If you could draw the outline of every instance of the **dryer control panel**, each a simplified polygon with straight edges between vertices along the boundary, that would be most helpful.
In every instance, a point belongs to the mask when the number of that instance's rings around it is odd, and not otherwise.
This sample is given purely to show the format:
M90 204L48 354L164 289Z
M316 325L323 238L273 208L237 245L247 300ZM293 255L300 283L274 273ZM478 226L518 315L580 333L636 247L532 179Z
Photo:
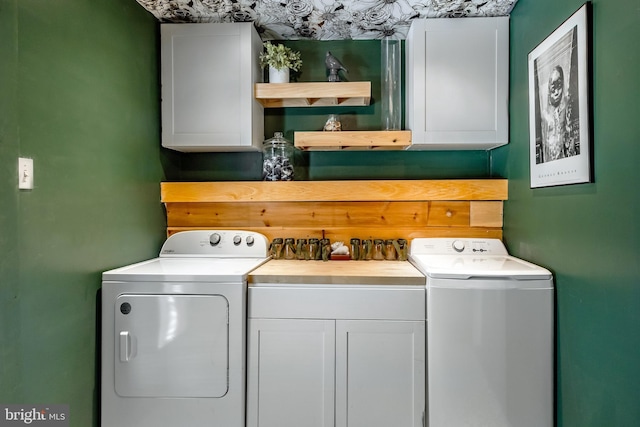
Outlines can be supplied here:
M160 252L160 257L190 257L251 258L263 258L267 257L269 243L266 236L256 232L241 230L191 230L179 232L170 236L165 242Z
M508 255L506 248L500 239L495 239L450 238L416 238L411 241L410 248L410 254L419 255L417 254L440 255L460 254L469 255Z

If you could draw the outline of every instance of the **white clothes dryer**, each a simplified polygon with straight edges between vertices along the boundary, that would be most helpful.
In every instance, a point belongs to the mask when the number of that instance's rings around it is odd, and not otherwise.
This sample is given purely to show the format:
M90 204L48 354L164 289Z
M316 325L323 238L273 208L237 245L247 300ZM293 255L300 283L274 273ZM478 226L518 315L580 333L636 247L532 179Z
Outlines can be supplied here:
M552 274L548 270L509 255L501 241L496 239L417 238L411 242L410 260L427 278L427 406L429 427L485 427L553 427L554 295Z
M268 260L268 242L265 236L254 232L234 230L179 232L169 237L164 244L158 258L104 272L102 287L102 341L101 426L106 427L196 427L208 426L245 427L246 327L247 279L249 272Z

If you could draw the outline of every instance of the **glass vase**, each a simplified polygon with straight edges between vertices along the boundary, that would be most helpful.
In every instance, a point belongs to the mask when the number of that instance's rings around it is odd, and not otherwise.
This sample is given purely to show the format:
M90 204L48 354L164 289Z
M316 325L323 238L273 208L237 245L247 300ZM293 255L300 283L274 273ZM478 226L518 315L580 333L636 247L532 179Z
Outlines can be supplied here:
M402 122L401 73L402 73L401 62L401 44L400 40L386 38L381 41L381 106L382 130L402 130Z

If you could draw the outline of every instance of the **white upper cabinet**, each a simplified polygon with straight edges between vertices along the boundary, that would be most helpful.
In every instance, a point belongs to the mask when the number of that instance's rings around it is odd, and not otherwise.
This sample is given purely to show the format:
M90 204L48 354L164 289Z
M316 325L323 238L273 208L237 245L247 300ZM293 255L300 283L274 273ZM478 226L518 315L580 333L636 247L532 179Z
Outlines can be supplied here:
M412 149L453 150L488 150L508 143L509 17L486 18L426 19L414 20L406 40L406 128L412 131Z
M212 24L161 24L162 86L162 146L182 152L236 151L260 150L264 138L263 107L253 96L254 84L263 80L258 58L263 44L252 23L216 23Z

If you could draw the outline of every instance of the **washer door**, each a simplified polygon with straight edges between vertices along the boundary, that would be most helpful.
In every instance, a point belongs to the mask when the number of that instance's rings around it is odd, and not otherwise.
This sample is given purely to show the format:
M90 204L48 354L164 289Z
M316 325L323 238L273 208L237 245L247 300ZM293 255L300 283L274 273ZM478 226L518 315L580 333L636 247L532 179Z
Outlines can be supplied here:
M124 397L221 397L228 392L228 307L228 300L222 295L171 295L125 294L116 298L115 311L115 392Z

